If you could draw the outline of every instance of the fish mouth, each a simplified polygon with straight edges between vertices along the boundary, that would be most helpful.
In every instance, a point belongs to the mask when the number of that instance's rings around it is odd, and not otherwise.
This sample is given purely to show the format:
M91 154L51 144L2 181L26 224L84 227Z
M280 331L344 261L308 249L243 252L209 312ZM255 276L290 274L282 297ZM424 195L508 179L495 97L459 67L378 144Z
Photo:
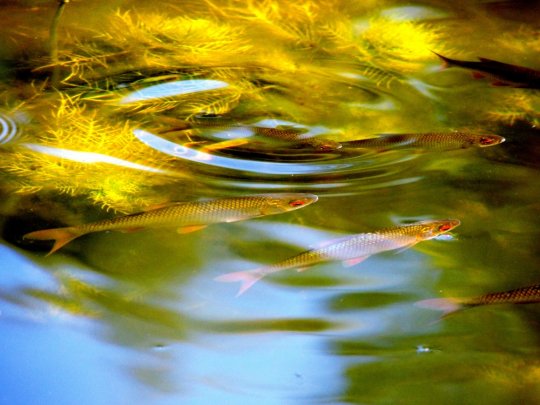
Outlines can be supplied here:
M318 201L319 197L317 195L311 194L305 194L304 198L306 199L308 205L309 204L314 203Z
M287 201L287 206L286 204L285 210L300 208L304 207L318 201L318 196L311 194L302 194L297 197L295 196Z
M441 221L442 225L439 226L439 230L442 232L447 232L457 227L461 224L461 221L457 219L449 219Z
M262 215L268 215L280 212L285 213L297 209L305 207L317 201L318 201L318 196L313 194L305 193L285 193L281 194L267 194L266 197L273 197L276 199L268 205L264 207L262 207L261 212Z
M480 137L479 146L482 147L487 147L497 145L502 143L506 141L507 140L503 137L498 135L488 135Z

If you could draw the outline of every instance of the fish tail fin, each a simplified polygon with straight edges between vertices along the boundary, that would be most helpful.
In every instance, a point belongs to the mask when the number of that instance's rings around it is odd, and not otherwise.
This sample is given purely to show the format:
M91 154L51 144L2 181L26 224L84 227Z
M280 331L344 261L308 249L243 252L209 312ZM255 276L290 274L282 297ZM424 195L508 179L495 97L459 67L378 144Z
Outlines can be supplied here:
M432 50L431 51L432 53L439 57L439 58L443 63L443 68L447 68L451 66L452 64L452 60Z
M54 240L54 244L51 250L47 253L46 257L50 255L74 239L82 235L84 233L76 231L74 227L67 227L63 228L59 228L40 230L28 233L23 236L23 239L44 240Z
M242 271L229 273L216 277L214 280L221 282L240 282L241 284L240 288L236 296L240 296L241 295L256 283L256 282L264 277L265 273L258 269L256 270Z
M448 315L461 309L463 306L458 299L454 298L436 298L434 299L428 299L419 301L415 303L416 306L429 309L442 311L443 313L442 317L446 317Z

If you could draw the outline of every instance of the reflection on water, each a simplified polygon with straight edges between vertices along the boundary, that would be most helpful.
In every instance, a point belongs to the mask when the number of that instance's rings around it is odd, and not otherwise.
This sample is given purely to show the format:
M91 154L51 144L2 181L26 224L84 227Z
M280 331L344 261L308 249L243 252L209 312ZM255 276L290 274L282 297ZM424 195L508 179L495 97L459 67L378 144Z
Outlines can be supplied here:
M376 2L191 2L163 1L160 8L135 0L67 2L57 22L58 55L46 43L58 2L3 2L6 23L1 27L0 75L2 79L0 123L0 208L2 223L0 306L4 390L0 395L1 403L321 403L464 403L473 398L489 403L539 402L538 306L492 305L459 312L441 320L440 313L414 305L425 299L475 296L537 284L539 211L538 148L539 94L531 89L492 86L461 68L444 69L432 50L459 61L485 58L538 69L538 26L528 2L465 2L420 4ZM317 193L319 201L303 209L263 219L220 224L186 235L165 228L88 234L49 257L21 238L27 231L75 225L147 210L168 202L264 193L276 191ZM230 285L213 282L219 275L273 264L338 237L434 218L457 218L462 222L450 239L429 240L403 251L381 253L350 269L337 262L319 264L304 272L285 271L264 279L250 292L236 299ZM426 146L400 137L393 143L377 134L456 134L501 134L507 141L485 148L441 147L440 139ZM374 137L384 145L366 148Z

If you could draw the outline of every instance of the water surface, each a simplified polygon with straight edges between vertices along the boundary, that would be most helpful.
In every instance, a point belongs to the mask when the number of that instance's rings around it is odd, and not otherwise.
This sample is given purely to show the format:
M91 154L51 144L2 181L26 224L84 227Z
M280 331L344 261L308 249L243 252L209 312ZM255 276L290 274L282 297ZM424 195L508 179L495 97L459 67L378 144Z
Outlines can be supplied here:
M0 69L3 101L0 118L1 177L0 316L3 387L0 404L234 403L281 404L348 403L535 403L539 401L538 305L486 306L463 311L441 320L438 312L415 306L418 300L442 297L465 297L537 284L539 258L538 93L532 90L493 86L462 69L444 69L430 50L461 59L473 60L479 56L539 69L538 9L525 2L297 2L162 2L159 9L143 2L120 0L112 2L68 2L58 20L58 63L51 63L50 26L58 9L55 1L4 2ZM46 258L50 244L25 242L21 236L33 230L77 224L132 213L161 203L280 191L317 193L320 201L303 209L270 217L210 227L184 236L171 229L151 229L130 233L102 232L83 236ZM239 298L236 285L216 282L213 278L228 272L258 268L342 236L420 220L455 217L461 221L452 238L425 241L406 251L381 253L350 269L337 262L318 265L304 272L288 271L264 278ZM385 133L449 132L454 130L501 134L507 141L494 147L432 152L413 148L347 152L342 149L322 151L309 144L314 136L341 143ZM252 128L257 127L294 129L311 140L307 143L265 137Z

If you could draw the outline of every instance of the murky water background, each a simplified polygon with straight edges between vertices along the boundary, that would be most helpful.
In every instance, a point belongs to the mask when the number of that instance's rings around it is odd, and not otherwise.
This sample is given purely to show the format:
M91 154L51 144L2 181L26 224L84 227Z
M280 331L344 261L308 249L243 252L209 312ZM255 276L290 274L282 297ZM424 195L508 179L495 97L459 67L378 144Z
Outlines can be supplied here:
M2 97L0 295L1 404L238 403L279 404L348 403L537 403L540 399L539 305L505 305L474 308L440 319L440 313L414 305L426 298L474 296L538 283L540 190L538 132L540 97L535 90L495 87L462 69L445 69L431 50L470 61L480 56L539 69L539 6L527 2L457 2L451 3L335 2L188 2L74 1L67 4L58 22L58 68L51 67L49 31L58 4L54 1L6 1L2 3L1 52ZM26 232L122 215L165 202L281 191L315 193L320 200L309 207L277 216L221 225L184 235L164 228L131 233L100 232L81 237L47 258L48 244L21 240ZM425 241L406 251L378 254L358 265L347 269L338 262L316 266L303 273L288 271L265 278L238 298L236 285L213 281L218 275L275 263L329 239L413 221L457 217L462 223L450 239ZM458 130L501 134L507 142L490 148L430 152L408 148L370 151L320 150L308 144L292 144L254 133L253 128L297 128L302 133L344 143L378 134ZM212 149L213 144L247 138L248 143Z

